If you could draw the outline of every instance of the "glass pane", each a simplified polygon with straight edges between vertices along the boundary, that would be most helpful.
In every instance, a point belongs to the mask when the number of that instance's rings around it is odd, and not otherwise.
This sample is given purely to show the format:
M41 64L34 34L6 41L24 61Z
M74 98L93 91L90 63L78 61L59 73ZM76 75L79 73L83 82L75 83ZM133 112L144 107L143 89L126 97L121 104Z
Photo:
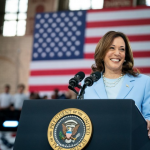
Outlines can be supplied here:
M81 8L83 10L90 9L91 7L91 0L80 0Z
M80 10L81 9L81 5L80 4L81 0L70 0L69 3L69 9L72 10Z
M18 0L6 0L5 11L5 12L9 12L14 13L18 11Z
M20 21L18 21L17 28L17 34L18 36L22 36L25 35L26 23L26 21L24 20Z
M17 18L17 14L5 14L4 19L7 20L16 20Z
M27 14L25 13L19 13L18 16L18 20L25 20L27 18Z
M146 0L146 5L149 6L150 6L150 0Z
M92 0L92 9L102 9L103 7L104 0Z
M20 0L20 3L27 4L28 4L28 0Z
M15 21L4 21L4 27L3 32L3 36L15 36L16 34L16 28L17 22Z
M20 0L19 7L19 12L27 12L28 4L28 0Z
M92 8L91 7L91 0L70 0L69 3L69 9L72 10L84 10Z

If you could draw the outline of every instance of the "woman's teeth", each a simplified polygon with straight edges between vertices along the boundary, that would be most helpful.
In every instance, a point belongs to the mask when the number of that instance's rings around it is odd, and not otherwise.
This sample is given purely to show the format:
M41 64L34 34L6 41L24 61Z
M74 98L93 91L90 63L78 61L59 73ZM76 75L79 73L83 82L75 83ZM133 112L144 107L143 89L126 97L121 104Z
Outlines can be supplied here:
M119 62L119 59L111 59L112 61Z

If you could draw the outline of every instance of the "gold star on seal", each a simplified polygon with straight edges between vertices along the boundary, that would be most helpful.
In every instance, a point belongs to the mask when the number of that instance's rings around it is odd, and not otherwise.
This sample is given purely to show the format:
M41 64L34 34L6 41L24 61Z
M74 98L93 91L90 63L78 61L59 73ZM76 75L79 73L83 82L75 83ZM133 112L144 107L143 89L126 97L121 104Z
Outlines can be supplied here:
M128 87L130 86L126 84L126 87Z

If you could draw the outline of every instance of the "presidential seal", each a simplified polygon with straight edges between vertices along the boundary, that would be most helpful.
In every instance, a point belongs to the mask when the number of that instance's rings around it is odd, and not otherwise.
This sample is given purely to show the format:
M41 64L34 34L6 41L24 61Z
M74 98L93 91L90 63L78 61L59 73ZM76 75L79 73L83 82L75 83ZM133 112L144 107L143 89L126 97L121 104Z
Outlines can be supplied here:
M81 110L79 109L73 108L69 108L64 110L63 110L55 115L50 122L48 129L47 135L48 137L48 141L51 147L55 150L80 150L84 148L89 141L91 137L92 131L92 126L91 121L87 114Z

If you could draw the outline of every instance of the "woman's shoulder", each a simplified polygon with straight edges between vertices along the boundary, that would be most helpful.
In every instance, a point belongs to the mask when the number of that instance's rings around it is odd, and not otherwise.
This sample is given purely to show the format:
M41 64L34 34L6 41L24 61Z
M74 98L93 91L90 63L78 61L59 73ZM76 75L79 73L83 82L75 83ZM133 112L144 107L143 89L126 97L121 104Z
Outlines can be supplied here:
M142 81L146 80L150 80L150 76L143 74L139 73L141 74L139 74L135 77L131 75L127 74L127 76L136 80L140 79L138 80L144 80Z
M137 76L138 78L147 79L145 80L150 79L150 76L143 74L140 74Z

